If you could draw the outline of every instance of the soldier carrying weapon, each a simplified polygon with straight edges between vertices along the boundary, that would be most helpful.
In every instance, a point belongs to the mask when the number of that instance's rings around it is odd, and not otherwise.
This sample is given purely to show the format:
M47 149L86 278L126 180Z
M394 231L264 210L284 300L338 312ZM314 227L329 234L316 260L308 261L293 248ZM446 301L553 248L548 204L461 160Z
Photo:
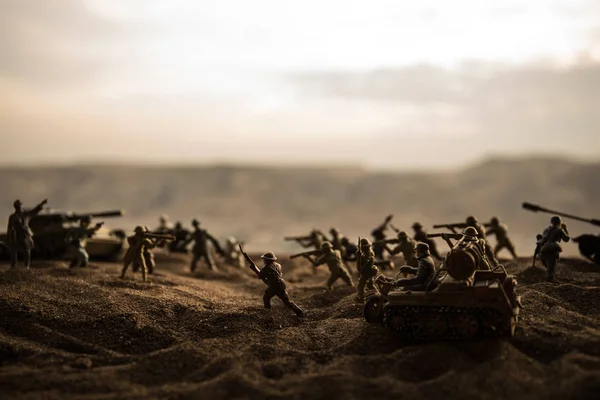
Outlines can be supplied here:
M15 212L9 216L7 231L7 239L6 244L11 254L11 268L15 268L17 265L19 251L23 253L25 266L28 270L30 267L31 255L31 251L34 247L33 234L29 226L29 219L39 213L47 202L45 198L43 201L31 210L23 210L21 201L17 199L14 203Z
M375 288L373 278L380 272L375 264L375 255L372 247L372 243L366 238L359 238L359 249L357 252L357 269L359 273L359 281L357 287L357 294L356 299L360 302L364 302L365 287L370 290L374 290Z
M507 248L511 254L514 259L517 259L517 255L513 244L511 240L508 236L508 229L506 225L501 223L497 217L492 217L489 223L484 224L484 228L489 228L487 231L487 236L492 235L496 235L497 243L494 249L494 254L495 258L502 249Z
M392 229L396 231L398 235L396 239L389 239L374 243L382 243L387 251L392 256L402 253L404 258L404 263L413 267L417 267L418 262L415 256L417 243L413 239L409 237L405 231L400 231L391 225ZM388 245L388 244L397 244L392 250Z
M89 256L85 248L85 239L91 237L103 226L104 222L98 222L95 226L90 228L91 221L91 217L85 216L81 218L79 227L71 228L67 235L67 242L71 245L73 252L73 257L68 268L71 270L76 267L87 267L89 260Z
M147 268L145 252L147 252L156 247L160 242L171 241L175 239L173 236L164 234L156 234L150 233L144 226L136 226L134 230L134 235L128 237L127 239L129 246L124 257L122 272L120 278L124 279L127 270L130 264L141 266L143 282L147 281Z
M476 229L473 227L466 227L462 233L444 233L428 234L428 238L440 237L447 243L451 250L468 247L474 249L479 257L482 261L481 268L487 270L491 269L490 263L487 257L485 247L485 240L478 238ZM456 243L452 243L451 239L458 240Z
M286 283L282 277L282 269L280 264L275 262L277 259L273 252L264 253L261 257L264 262L264 266L259 270L253 260L244 252L241 243L239 249L241 253L248 263L250 268L257 276L260 279L267 284L267 288L264 293L263 300L265 309L271 309L271 299L275 296L279 297L286 306L294 311L298 317L304 317L304 311L290 299L287 290Z
M320 251L320 246L326 239L325 235L321 231L317 229L313 229L308 236L284 237L284 241L295 241L304 248L314 247L315 251ZM317 272L316 267L313 266L313 273L316 274Z
M427 231L424 230L422 225L418 222L416 222L412 226L412 228L415 232L413 238L416 242L420 242L428 244L430 252L433 257L439 261L440 261L444 258L438 253L435 241L427 237Z
M387 230L390 223L394 215L390 214L385 219L383 223L374 229L372 230L371 234L374 240L372 249L375 255L375 258L379 260L384 260L384 253L385 247L381 244L377 244L375 243L380 242L386 239L385 231Z
M555 279L555 271L558 260L562 251L560 244L561 241L569 242L570 238L566 224L562 223L561 217L555 215L551 218L549 226L542 232L542 238L539 243L539 256L543 264L547 269L547 280L552 283Z
M314 267L317 267L323 264L327 264L330 272L330 276L326 284L327 290L331 290L333 285L338 279L342 279L347 285L353 287L354 284L350 275L344 264L339 250L334 249L331 243L326 241L321 244L320 256L316 259L312 259L308 252L302 254L305 258L309 260Z

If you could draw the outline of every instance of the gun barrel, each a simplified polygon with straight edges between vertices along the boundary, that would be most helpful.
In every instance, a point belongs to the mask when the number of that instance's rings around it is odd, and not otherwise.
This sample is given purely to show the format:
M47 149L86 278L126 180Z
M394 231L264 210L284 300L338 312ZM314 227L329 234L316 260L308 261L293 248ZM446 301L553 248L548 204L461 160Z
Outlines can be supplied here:
M306 240L310 239L310 236L287 236L283 238L285 239L283 240L287 241L291 241Z
M291 255L290 258L291 259L292 259L303 256L308 256L321 254L323 252L320 250L313 250L311 251L303 252Z
M466 228L468 224L464 223L452 223L448 224L443 224L433 225L434 230L435 229L446 228L450 229L453 228Z
M523 202L521 207L529 211L536 212L543 212L560 216L572 219L579 221L586 222L596 226L600 226L600 220L591 218L590 219L577 216L552 210L527 202Z
M148 238L165 240L168 241L174 241L176 238L172 235L166 234L162 234L150 233L148 232L144 234L144 237Z
M124 211L122 210L110 210L112 211L96 212L76 214L75 214L70 217L70 219L77 220L87 217L91 218L112 217L120 217L124 215Z
M446 235L446 233L433 233L429 234L426 234L427 238L431 238L442 237L444 235Z

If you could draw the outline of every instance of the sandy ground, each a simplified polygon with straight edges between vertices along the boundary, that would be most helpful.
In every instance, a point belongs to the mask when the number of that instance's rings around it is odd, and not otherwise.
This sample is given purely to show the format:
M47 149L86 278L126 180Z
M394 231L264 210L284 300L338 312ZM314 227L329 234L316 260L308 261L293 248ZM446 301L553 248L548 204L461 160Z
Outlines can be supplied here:
M355 303L352 289L341 286L326 294L322 288L328 274L325 268L314 275L305 263L282 262L292 298L307 311L306 319L298 319L275 298L272 311L261 308L264 285L247 270L224 265L214 274L203 268L193 277L187 271L187 256L157 256L158 268L149 285L130 272L126 281L118 280L119 267L115 264L97 264L69 275L65 263L35 263L31 271L10 271L5 263L0 266L0 390L2 399L295 399L416 398L473 399L598 399L600 382L600 268L578 259L566 259L559 265L559 284L544 283L544 270L529 267L530 258L506 263L510 272L517 275L524 308L514 339L462 343L444 342L413 344L400 341L390 330L364 322L361 306Z

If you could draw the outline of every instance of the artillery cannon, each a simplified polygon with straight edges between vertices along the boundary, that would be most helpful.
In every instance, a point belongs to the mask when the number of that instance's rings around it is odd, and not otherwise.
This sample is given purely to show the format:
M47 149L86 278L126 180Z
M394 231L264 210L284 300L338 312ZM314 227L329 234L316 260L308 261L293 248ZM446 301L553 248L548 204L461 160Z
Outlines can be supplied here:
M481 269L482 256L474 241L464 245L459 242L452 249L437 272L436 277L429 282L425 291L406 291L401 288L394 290L393 281L380 275L375 280L377 291L367 298L363 312L367 322L381 324L396 332L404 339L415 340L436 340L440 339L459 340L513 336L521 306L520 298L516 293L517 282L514 276L508 275L503 266L499 265L492 270Z
M600 265L600 235L588 234L584 234L574 238L573 241L578 244L578 248L581 255L599 265ZM600 227L600 220L592 218L585 218L548 209L525 201L521 206L528 211L548 213L575 220L588 223L592 225Z
M70 248L68 238L71 229L77 226L78 222L85 218L96 218L119 217L125 213L121 210L116 210L87 213L79 213L51 210L46 210L30 218L29 225L32 232L35 246L32 252L32 258L45 259L52 259L65 257ZM96 233L93 237L86 240L86 249L91 259L114 259L119 256L124 244L124 238L120 231L112 231L103 226ZM0 237L0 241L6 241L6 234L2 233ZM9 256L3 252L2 256Z

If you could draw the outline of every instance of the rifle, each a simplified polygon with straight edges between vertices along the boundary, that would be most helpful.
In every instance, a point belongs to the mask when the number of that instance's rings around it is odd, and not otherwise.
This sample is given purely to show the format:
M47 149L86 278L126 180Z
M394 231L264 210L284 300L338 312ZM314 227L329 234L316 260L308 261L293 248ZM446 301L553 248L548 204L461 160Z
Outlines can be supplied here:
M303 252L291 255L289 258L292 259L303 256L307 256L306 257L314 255L318 255L322 254L322 250L318 249L320 250L315 250Z
M144 238L155 239L158 241L163 242L172 242L176 240L175 236L167 234L158 234L149 232L145 232L143 236Z
M241 244L238 245L240 251L244 258L248 263L249 264L249 268L260 278L266 283L266 280L262 279L260 276L260 272L254 261L253 261L243 249Z
M426 234L427 238L435 238L440 237L444 239L446 238L450 238L455 239L457 240L462 238L463 236L462 234L456 233L433 233L429 234Z
M449 229L455 229L453 228L463 229L467 227L468 225L465 223L452 223L450 224L443 224L433 225L433 228L436 229L446 228Z

